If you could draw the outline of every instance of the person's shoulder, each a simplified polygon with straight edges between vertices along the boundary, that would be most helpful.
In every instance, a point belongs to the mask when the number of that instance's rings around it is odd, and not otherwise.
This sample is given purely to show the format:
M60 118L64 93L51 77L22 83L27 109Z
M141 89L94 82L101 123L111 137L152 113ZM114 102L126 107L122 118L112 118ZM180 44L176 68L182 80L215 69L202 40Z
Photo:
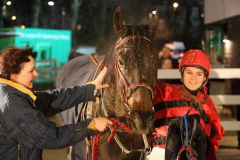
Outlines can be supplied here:
M1 111L2 109L1 116L8 121L17 121L25 117L26 113L31 113L29 112L31 108L30 106L30 102L29 104L24 98L14 94L8 93L6 93L0 92L1 101L0 105Z
M6 88L2 89L0 91L1 104L4 104L17 101L19 98L19 97L15 91L6 89Z
M213 104L214 104L213 100L212 100L211 96L207 95L206 94L207 102Z
M181 87L181 85L180 84L170 83L165 83L166 87L170 88L177 89L179 90Z
M21 111L22 110L22 106L29 106L29 104L27 98L28 97L21 96L14 94L7 94L6 98L4 100L5 105L9 107L10 108L14 108L12 109L17 110Z

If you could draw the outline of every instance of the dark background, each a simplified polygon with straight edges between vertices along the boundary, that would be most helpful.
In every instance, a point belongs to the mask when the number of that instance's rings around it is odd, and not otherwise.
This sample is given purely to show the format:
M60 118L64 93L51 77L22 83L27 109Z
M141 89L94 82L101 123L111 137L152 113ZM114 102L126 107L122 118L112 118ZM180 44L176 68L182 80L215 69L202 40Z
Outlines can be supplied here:
M48 6L48 0L11 0L13 5L7 6L6 4L7 0L0 0L0 28L17 27L24 25L29 28L67 29L72 30L73 46L74 47L81 45L95 45L103 43L113 35L112 23L112 19L115 9L119 6L121 6L125 21L130 24L142 24L151 23L155 28L154 40L158 44L159 48L165 43L169 41L183 41L187 48L200 48L203 34L203 20L204 16L203 11L203 0L133 0L56 0L52 1L56 4L53 6ZM172 5L174 1L179 3L179 7L175 10ZM10 19L14 14L18 18L14 21ZM149 15L154 10L158 11L156 15Z

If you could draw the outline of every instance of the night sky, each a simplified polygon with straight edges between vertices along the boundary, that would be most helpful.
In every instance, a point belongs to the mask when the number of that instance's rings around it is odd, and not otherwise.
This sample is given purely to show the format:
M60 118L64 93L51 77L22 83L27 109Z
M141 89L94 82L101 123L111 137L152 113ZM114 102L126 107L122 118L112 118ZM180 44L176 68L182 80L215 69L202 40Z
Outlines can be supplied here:
M200 42L193 39L201 39L203 24L203 17L200 16L203 14L203 0L186 1L174 0L130 0L78 0L78 6L73 2L77 0L53 0L55 4L54 6L50 6L47 4L49 0L11 0L13 5L9 6L6 5L7 0L3 0L0 4L1 5L0 16L0 28L18 27L23 26L33 28L64 29L70 29L73 33L73 38L76 43L95 43L99 38L103 39L113 34L112 18L115 10L118 6L121 6L125 22L129 24L137 24L145 23L149 15L153 10L157 11L156 25L163 21L166 26L161 25L157 26L158 35L162 35L166 33L172 33L167 37L160 37L166 40L157 38L160 41L164 41L178 40L185 41L185 43L189 43L200 44ZM179 4L177 9L172 8L173 2L178 2ZM10 19L14 14L17 17L14 21ZM188 39L184 38L188 35Z

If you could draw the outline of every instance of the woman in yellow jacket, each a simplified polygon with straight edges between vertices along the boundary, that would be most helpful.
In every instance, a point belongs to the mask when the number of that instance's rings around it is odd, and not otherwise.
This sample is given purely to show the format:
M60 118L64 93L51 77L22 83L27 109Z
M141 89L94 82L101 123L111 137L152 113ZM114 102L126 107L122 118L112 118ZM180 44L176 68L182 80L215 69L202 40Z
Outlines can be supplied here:
M33 81L38 75L35 66L34 55L31 50L27 49L8 48L1 53L0 62L0 96L1 100L0 107L0 160L42 160L42 149L54 149L67 147L79 142L87 136L95 135L96 131L104 131L107 126L113 124L110 120L103 118L98 118L90 119L74 124L65 125L61 127L57 127L53 122L49 121L46 115L53 115L67 109L84 101L93 99L94 95L94 90L107 87L107 83L102 85L102 81L106 72L106 67L101 73L96 80L89 84L78 86L71 88L64 88L59 90L36 92L32 92Z

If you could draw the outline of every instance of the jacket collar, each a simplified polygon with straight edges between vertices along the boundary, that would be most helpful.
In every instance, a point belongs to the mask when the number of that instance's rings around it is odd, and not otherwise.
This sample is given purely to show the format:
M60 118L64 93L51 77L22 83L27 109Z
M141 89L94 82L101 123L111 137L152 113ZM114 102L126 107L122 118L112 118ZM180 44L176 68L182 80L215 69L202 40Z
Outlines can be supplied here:
M36 99L36 97L32 91L24 86L20 84L13 81L1 78L0 79L0 83L2 83L10 86L26 94L30 96L33 101L37 100Z
M208 98L206 92L205 94L205 90L200 91L196 94L198 95L193 95L193 94L188 91L190 90L186 90L188 89L182 85L181 90L181 94L186 98L191 100L189 101L191 101L196 104L200 106L208 101Z

